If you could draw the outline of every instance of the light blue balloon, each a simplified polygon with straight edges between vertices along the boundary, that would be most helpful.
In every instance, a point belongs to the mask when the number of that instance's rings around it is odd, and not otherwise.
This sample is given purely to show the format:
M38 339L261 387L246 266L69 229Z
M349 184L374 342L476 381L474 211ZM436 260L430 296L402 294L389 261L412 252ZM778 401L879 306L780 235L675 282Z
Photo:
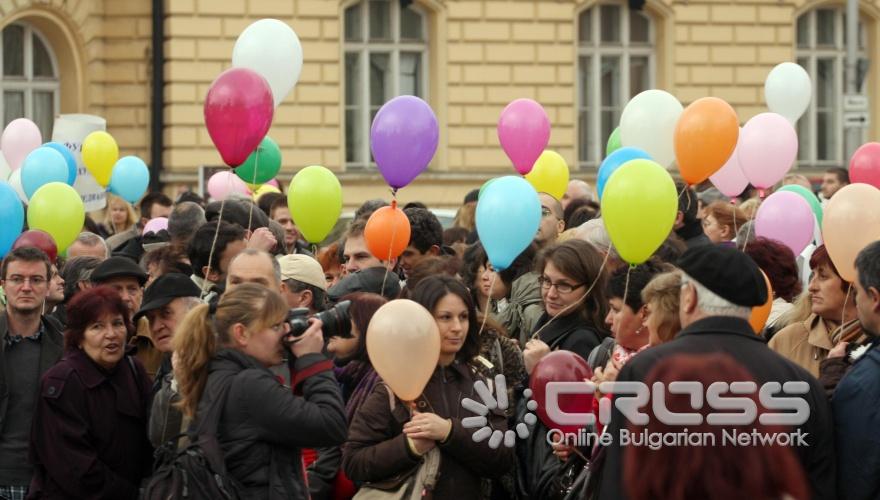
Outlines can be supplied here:
M24 211L22 203L18 195L8 182L0 179L0 219L3 221L0 225L0 258L4 257L19 236L22 231L24 222Z
M149 170L146 164L139 158L135 156L126 156L117 161L112 170L111 177L108 189L130 203L135 203L143 196L146 191L149 184L150 178Z
M652 160L649 154L639 148L631 147L622 147L614 151L603 160L598 171L597 178L597 190L598 196L601 200L605 185L615 171L621 166L630 160L639 159L645 159Z
M48 142L43 145L43 147L49 147L59 152L64 157L68 167L68 177L67 184L73 186L77 177L77 163L71 151L65 146L57 142Z
M505 176L494 180L486 186L478 201L476 211L476 227L481 242L493 267L499 271L508 268L517 256L531 244L537 233L541 218L541 205L536 191L525 178L514 176Z
M22 187L28 199L42 186L51 182L67 183L69 176L68 167L64 156L55 149L48 147L39 147L28 154L21 166L21 181Z

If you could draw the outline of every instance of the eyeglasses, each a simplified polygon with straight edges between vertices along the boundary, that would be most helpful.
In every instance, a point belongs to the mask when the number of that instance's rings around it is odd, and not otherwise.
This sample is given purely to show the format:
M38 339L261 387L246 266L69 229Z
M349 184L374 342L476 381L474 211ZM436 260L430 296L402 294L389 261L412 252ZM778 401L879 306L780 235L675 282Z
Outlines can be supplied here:
M46 284L48 280L44 277L40 276L33 276L27 277L18 275L14 275L4 280L8 283L16 287L20 287L29 282L31 286L36 287L42 286Z
M552 287L555 287L558 293L567 294L584 285L583 283L574 285L566 283L553 283L550 279L543 276L538 277L538 282L542 289L548 290Z

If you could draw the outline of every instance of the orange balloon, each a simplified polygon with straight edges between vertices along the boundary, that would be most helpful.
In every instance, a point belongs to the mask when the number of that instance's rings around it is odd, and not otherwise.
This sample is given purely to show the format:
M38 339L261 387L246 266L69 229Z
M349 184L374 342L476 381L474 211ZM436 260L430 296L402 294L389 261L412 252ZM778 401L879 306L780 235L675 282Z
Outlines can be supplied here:
M704 97L693 102L683 111L676 125L674 136L674 147L676 158L682 178L690 185L700 184L725 165L736 147L740 131L737 114L729 104L721 99L713 97Z
M372 255L381 260L388 261L399 256L408 246L411 234L411 228L407 217L397 206L396 201L392 201L392 205L380 208L373 213L365 226L364 237L367 246Z
M769 279L765 273L761 271L765 281L768 293L767 300L763 305L753 307L749 319L750 324L755 333L759 335L764 328L771 312L773 299L773 290Z

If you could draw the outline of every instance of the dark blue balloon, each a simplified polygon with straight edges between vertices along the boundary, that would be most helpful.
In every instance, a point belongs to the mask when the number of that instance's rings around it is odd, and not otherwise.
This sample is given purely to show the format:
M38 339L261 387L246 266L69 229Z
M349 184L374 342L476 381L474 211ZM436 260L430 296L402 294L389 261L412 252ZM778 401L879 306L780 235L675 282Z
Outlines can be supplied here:
M627 162L636 159L644 159L653 160L646 152L638 148L632 147L621 147L613 152L604 159L599 168L597 178L597 192L600 199L601 200L605 185L613 173L621 166Z
M50 142L43 144L43 147L49 147L61 153L65 160L68 168L68 175L67 184L73 186L77 176L77 163L71 151L65 146L56 142Z

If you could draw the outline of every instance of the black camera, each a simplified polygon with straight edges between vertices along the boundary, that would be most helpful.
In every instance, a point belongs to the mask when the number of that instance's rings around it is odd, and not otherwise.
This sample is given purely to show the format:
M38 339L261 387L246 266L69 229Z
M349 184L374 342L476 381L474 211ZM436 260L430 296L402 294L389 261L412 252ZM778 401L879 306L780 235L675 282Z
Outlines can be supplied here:
M322 321L322 331L325 341L332 337L351 338L351 326L349 310L351 302L347 300L337 303L334 307L311 316ZM289 343L287 339L300 337L306 330L309 326L309 310L306 308L296 308L290 310L286 320L290 327L290 331L284 338L285 343Z

